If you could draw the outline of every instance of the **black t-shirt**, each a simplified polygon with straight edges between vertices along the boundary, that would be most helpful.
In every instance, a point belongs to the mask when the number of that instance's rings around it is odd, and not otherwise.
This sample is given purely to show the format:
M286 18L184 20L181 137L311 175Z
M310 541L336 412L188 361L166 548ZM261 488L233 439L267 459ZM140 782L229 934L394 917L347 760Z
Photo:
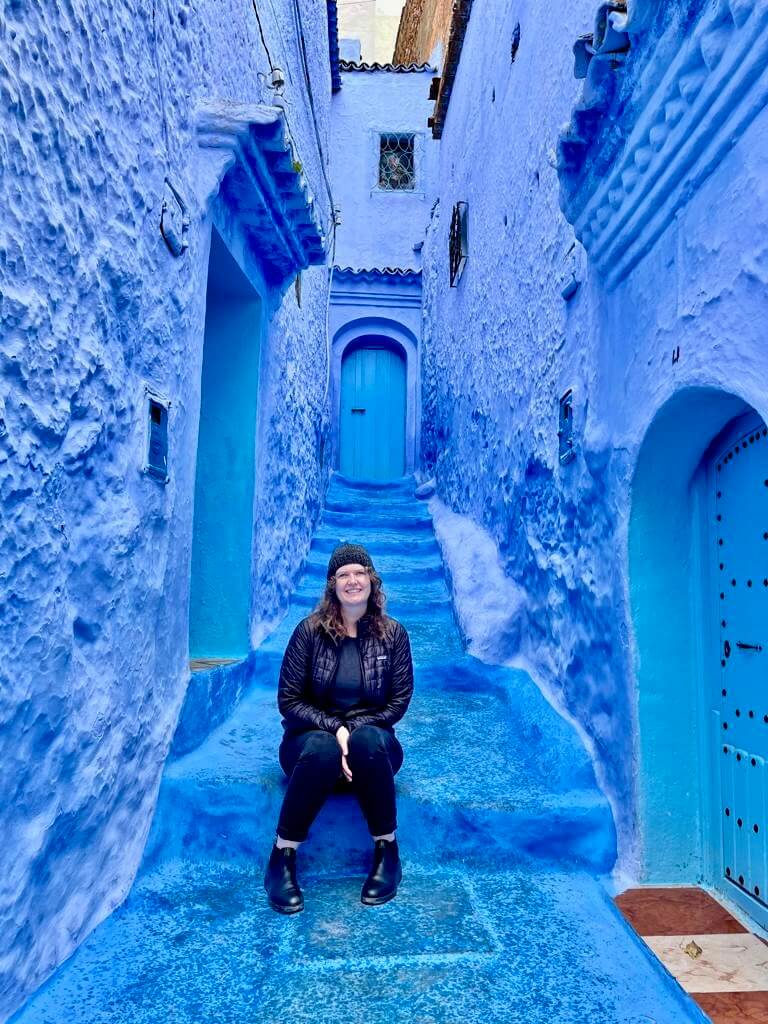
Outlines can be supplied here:
M362 674L358 646L358 639L354 637L344 637L341 641L341 649L337 669L329 696L329 710L343 717L350 710L359 705L362 694Z

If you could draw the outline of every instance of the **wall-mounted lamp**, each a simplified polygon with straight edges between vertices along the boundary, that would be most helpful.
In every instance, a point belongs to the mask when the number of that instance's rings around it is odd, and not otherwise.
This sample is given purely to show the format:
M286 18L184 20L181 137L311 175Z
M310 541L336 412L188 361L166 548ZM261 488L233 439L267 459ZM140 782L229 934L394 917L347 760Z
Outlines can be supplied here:
M285 75L281 68L275 67L271 70L269 85L280 96L285 86Z

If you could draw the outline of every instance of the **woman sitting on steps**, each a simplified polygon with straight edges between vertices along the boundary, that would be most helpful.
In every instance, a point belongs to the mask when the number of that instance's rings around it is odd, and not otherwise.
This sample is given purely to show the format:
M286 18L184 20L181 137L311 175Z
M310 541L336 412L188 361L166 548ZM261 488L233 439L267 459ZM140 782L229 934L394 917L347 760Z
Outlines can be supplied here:
M304 899L296 879L296 849L306 839L311 825L341 775L352 784L374 841L373 864L360 894L363 904L381 905L394 897L402 875L396 838L396 810L394 776L403 763L403 752L392 727L405 713L413 693L413 668L408 634L401 624L384 614L385 597L371 559L363 546L346 544L336 548L330 558L325 591L316 611L297 625L285 651L278 684L278 705L283 718L284 735L279 752L280 763L289 780L278 822L276 839L263 880L271 906L282 914L303 911Z

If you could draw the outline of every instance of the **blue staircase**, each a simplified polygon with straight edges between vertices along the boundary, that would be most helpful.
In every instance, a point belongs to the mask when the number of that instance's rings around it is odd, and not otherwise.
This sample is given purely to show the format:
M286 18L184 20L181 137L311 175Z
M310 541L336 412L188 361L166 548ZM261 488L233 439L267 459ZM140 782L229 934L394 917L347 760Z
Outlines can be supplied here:
M225 1024L344 1021L348 1024L468 1024L474 1022L633 1024L706 1020L626 926L599 881L615 860L615 835L609 806L596 784L591 764L574 731L556 714L524 672L481 663L463 652L428 511L414 497L411 477L390 485L357 485L336 475L330 487L321 525L286 619L253 656L255 679L230 716L195 749L167 765L142 868L127 902L94 932L18 1015L18 1024ZM307 910L289 919L270 911L260 883L285 785L276 758L281 729L275 701L276 671L291 630L318 600L330 551L342 540L364 543L384 581L390 613L404 623L411 637L416 673L415 699L398 730L407 758L398 778L399 833L405 877L396 901L379 908L363 907L358 897L370 847L359 810L347 792L331 798L298 857Z

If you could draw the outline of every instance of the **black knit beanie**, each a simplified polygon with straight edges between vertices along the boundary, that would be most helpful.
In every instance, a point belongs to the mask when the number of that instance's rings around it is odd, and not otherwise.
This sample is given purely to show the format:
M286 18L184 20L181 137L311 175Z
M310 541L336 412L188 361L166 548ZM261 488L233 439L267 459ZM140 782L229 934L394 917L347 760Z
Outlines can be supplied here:
M361 545L351 544L343 544L336 547L332 554L328 565L327 578L329 579L336 574L337 570L344 565L353 564L358 564L375 571L372 561L367 551Z

